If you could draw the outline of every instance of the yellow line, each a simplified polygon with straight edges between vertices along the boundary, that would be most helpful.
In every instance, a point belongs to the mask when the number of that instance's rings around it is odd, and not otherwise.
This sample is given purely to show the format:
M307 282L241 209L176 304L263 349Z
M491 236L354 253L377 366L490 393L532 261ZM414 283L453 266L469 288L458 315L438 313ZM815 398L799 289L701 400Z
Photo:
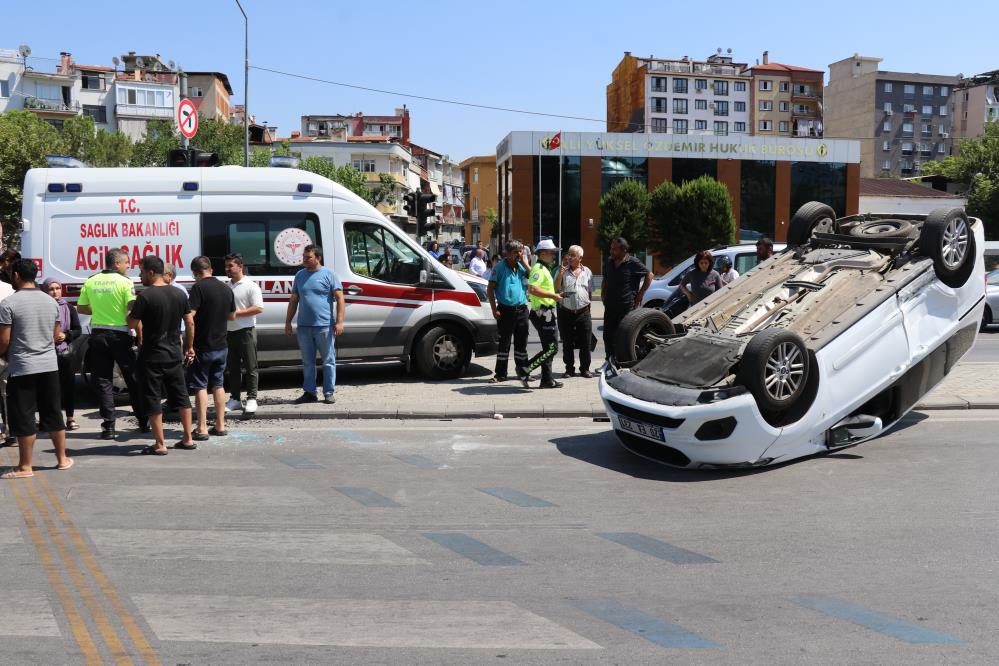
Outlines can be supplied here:
M133 663L99 601L94 594L86 578L80 570L65 543L61 534L34 483L27 484L29 494L34 502L56 549L63 562L64 568L69 574L93 621L116 662L120 666L131 666Z
M102 664L102 659L85 624L80 615L76 605L60 575L60 571L53 558L37 524L27 501L17 487L22 484L33 485L32 479L10 481L14 496L27 526L30 535L41 560L45 572L52 587L55 592L64 611L72 633L87 664L92 665Z
M132 642L145 662L151 666L162 666L161 662L143 632L126 607L113 585L106 576L69 517L63 506L47 481L42 477L37 477L55 511L65 527L71 541L79 553L85 566L119 618Z

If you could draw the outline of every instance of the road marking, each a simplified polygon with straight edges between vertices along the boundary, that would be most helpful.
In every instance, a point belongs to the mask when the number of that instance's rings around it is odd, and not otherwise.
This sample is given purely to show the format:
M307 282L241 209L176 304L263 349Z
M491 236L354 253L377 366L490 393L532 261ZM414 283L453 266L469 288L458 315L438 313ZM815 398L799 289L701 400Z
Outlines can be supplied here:
M135 529L88 529L89 536L100 551L111 557L150 559L245 562L280 562L284 563L386 565L419 565L428 563L406 549L379 535L364 533L333 533L322 531L303 531L273 532L242 530L228 531Z
M820 612L911 644L965 644L963 640L907 621L893 616L872 610L831 597L802 595L794 598L794 602L803 607Z
M485 566L515 566L524 565L525 563L509 555L463 533L451 532L447 533L424 533L423 536L452 551Z
M479 491L503 500L520 507L553 507L557 505L542 499L514 489L501 487L492 487L490 488L478 488Z
M324 466L309 459L303 456L295 455L284 455L282 456L275 456L276 459L294 469L307 470L317 470L325 469Z
M678 625L670 623L636 609L623 606L619 601L611 600L582 601L576 603L577 607L595 617L656 644L671 648L716 649L722 649L722 646Z
M160 666L161 662L131 613L122 601L116 589L111 583L70 519L68 514L49 484L42 476L39 481L78 552L85 566L110 604L113 611L117 615L130 639L144 661L151 666Z
M58 637L62 636L45 592L37 590L4 589L0 599L0 636L17 637Z
M654 557L681 565L694 564L719 563L715 559L641 534L630 532L622 533L598 533L600 537Z
M75 603L63 579L62 575L35 519L28 501L22 494L19 486L32 484L34 479L14 480L10 483L16 502L19 508L50 584L55 593L66 616L70 629L86 663L97 665L104 663Z
M251 510L261 506L280 507L299 507L303 504L316 504L318 500L299 488L284 486L228 486L216 485L208 486L186 485L145 485L143 486L114 487L108 494L113 498L126 502L148 502L172 505L174 509L182 509L185 505L202 504L213 504L242 507ZM101 485L102 492L107 493L107 486Z
M361 504L368 507L393 508L401 508L400 504L370 489L361 487L336 486L334 489Z
M418 454L412 454L410 455L394 455L393 457L407 464L412 465L420 469L429 470L436 470L443 469L447 466L437 464L428 458Z
M131 596L161 640L234 643L396 648L519 649L600 649L598 645L556 623L509 602L397 600L331 600L214 596L184 596L139 594Z

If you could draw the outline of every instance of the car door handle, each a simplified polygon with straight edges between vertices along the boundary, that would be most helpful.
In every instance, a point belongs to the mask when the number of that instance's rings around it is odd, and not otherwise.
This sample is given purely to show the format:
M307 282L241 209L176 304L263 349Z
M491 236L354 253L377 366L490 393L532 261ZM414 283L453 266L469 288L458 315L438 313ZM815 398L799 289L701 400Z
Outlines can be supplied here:
M363 290L360 286L352 285L348 287L347 286L346 291L348 294L355 295L363 294Z

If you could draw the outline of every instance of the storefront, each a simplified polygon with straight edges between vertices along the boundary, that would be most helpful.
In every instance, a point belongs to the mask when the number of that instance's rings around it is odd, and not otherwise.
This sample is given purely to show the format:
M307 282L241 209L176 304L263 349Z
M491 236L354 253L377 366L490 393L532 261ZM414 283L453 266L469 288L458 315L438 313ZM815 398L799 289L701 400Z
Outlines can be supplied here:
M830 204L839 215L855 214L859 206L859 141L838 139L805 139L747 136L580 133L558 132L511 132L497 145L497 179L501 239L514 238L534 244L540 237L551 237L563 248L579 243L585 250L584 262L597 272L600 268L600 255L595 240L600 217L600 197L621 180L634 179L645 184L650 191L667 179L679 183L707 174L721 181L729 191L741 239L750 241L765 235L782 242L792 213L806 201L817 200Z

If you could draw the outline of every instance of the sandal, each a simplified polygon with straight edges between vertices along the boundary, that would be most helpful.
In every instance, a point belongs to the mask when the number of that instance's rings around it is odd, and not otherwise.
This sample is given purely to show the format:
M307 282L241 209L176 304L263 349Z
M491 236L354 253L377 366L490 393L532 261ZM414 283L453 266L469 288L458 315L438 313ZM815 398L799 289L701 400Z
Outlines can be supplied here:
M214 427L210 428L208 434L212 436L224 437L228 436L228 432L225 430L220 431Z
M172 447L176 449L189 450L193 450L197 449L197 444L193 442L188 443L180 442L176 442Z
M141 451L141 455L151 455L164 456L168 454L168 452L165 448L163 449L159 449L154 445L150 445L145 447Z
M56 469L62 471L70 469L76 462L72 459L68 458L66 463L63 465L57 465Z
M26 472L17 470L16 468L12 468L0 475L0 479L8 479L29 478L34 476L33 471Z
M79 429L80 425L72 418L68 418L66 424L66 431L74 431Z

